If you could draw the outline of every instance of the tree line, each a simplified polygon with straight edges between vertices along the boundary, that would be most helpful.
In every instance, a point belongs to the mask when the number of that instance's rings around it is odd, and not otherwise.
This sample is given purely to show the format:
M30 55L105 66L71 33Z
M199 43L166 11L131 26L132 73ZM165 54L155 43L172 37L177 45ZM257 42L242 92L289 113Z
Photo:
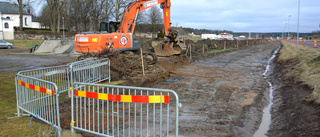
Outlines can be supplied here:
M65 29L71 32L98 31L99 29L99 24L102 20L103 22L110 21L121 21L122 16L125 10L129 4L136 0L8 0L12 3L16 4L21 12L20 15L22 15L22 9L26 10L30 14L31 14L40 22L42 26L49 29L53 32L59 32L62 28L63 24ZM164 32L163 21L162 13L158 5L151 8L138 14L136 32L140 32L144 33L151 32L153 33ZM192 33L197 35L204 34L217 34L226 32L228 33L232 33L231 31L223 30L210 30L206 29L184 28L175 26L177 27L171 27L175 30L179 30L180 34L186 35ZM31 4L44 4L44 5L38 16L34 16L36 12L32 8ZM21 32L23 27L19 27ZM22 23L19 24L22 26Z
M52 29L53 32L57 31L58 33L61 28L61 24L64 24L65 28L69 31L79 32L88 31L95 31L99 30L99 22L116 21L121 21L122 16L127 7L133 0L71 0L45 0L46 3L39 16L38 19L45 27ZM155 32L160 29L157 24L162 24L163 21L161 12L159 6L154 6L148 10L141 12L138 16L137 24L152 24L153 26L149 28Z

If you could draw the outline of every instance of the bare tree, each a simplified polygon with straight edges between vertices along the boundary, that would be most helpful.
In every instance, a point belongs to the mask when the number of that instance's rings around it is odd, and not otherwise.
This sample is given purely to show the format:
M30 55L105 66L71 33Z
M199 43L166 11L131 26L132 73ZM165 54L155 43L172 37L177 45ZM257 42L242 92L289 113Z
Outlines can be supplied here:
M149 22L151 23L152 27L153 33L155 33L157 24L160 24L162 21L163 20L162 17L160 10L157 6L153 6L155 7L151 7L149 11L148 18L149 16Z
M106 21L109 21L110 16L112 15L113 5L113 0L105 0L105 6L106 4L105 9Z
M125 11L125 9L128 7L126 6L130 3L126 0L115 0L114 3L113 7L114 6L113 14L115 21L119 21L121 17Z
M57 8L57 12L56 10L57 14L57 24L58 22L57 26L58 24L57 28L57 32L60 32L61 24L61 15L64 10L64 9L66 2L65 0L57 0L57 6L56 4Z
M19 18L20 22L19 23L19 31L22 32L23 30L23 10L26 6L30 4L31 1L29 0L11 0L11 4L12 3L18 6L19 10L19 15L20 13Z
M47 2L50 13L50 19L52 32L56 32L56 20L57 10L57 6L59 2L59 0L46 0L46 2Z
M47 15L50 15L50 12L47 3L44 7L43 5L43 8L40 14L40 17L39 18L41 22L45 27L46 28L51 25L50 18L51 17Z

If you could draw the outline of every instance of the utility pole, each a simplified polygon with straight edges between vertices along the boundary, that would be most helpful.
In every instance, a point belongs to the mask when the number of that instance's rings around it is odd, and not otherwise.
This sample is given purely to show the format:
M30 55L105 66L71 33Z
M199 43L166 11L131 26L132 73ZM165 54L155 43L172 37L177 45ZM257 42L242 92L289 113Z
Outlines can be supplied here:
M289 28L290 24L290 17L292 17L292 15L289 15L288 18L288 39L290 37L289 32L290 26Z
M297 45L296 49L298 49L299 35L299 25L300 11L300 0L298 2L298 19L297 32Z

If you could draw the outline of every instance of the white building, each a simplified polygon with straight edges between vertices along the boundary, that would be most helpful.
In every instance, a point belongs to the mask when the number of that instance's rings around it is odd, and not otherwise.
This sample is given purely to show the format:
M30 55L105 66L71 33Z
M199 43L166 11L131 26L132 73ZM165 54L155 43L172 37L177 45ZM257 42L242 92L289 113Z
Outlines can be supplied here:
M19 27L20 21L19 17L20 15L18 6L15 5L8 2L0 2L0 39L8 39L6 40L14 39L14 27ZM30 28L40 28L40 22L33 21L32 19L32 15L28 13L24 10L23 13L23 27Z
M218 36L215 34L201 34L201 39L218 39Z
M0 39L5 40L10 40L14 39L14 30L13 25L9 25L12 24L13 24L13 20L8 19L6 18L0 17Z
M218 35L218 39L224 39L233 40L233 35L228 33L222 33Z

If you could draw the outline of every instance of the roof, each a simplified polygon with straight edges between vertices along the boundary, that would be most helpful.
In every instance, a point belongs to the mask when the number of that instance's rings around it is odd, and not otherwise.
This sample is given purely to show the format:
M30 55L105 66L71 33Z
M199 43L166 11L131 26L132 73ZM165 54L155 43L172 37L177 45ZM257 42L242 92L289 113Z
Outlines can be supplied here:
M10 19L2 17L0 18L3 20L10 20Z
M3 15L4 13L7 14L19 14L19 7L17 5L9 3L10 2L0 2L0 11ZM29 14L24 10L23 10L23 14Z
M227 33L221 33L223 34L218 34L221 35L232 35Z

